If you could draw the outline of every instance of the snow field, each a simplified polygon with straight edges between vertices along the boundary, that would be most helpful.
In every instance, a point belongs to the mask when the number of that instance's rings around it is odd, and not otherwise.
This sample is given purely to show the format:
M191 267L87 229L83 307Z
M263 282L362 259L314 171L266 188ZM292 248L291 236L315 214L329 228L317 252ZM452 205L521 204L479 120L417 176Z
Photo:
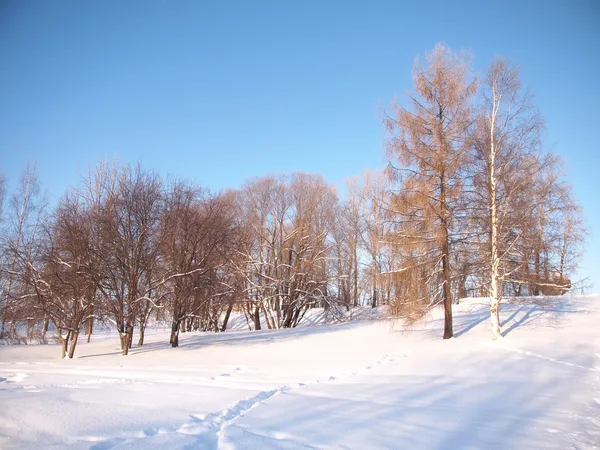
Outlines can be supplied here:
M218 334L182 333L179 348L169 348L167 330L157 329L147 332L147 344L125 357L120 356L118 337L111 335L80 344L75 360L57 360L57 346L0 346L0 448L140 449L145 448L260 449L349 448L550 448L599 448L600 438L600 296L531 299L503 304L501 317L506 338L491 342L485 303L474 299L455 306L455 339L441 341L442 311L434 311L424 322L406 330L391 321L360 320L327 326L317 316L305 326L294 330L234 331Z

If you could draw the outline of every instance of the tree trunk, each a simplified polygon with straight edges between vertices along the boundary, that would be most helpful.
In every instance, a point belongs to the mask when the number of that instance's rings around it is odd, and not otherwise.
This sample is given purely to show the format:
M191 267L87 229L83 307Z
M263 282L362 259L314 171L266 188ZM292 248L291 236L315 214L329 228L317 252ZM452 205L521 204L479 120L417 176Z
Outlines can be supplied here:
M179 320L174 318L172 322L171 334L170 339L170 343L173 348L178 347L178 336L179 332L180 324Z
M225 332L227 328L228 321L233 308L233 303L230 303L226 312L223 323L220 330L221 332Z
M144 344L145 326L145 324L140 324L138 346L143 346Z
M133 335L133 325L129 324L126 325L122 325L119 335L120 339L122 354L124 356L128 355L128 352L131 347L132 343Z
M535 280L534 284L533 293L534 296L538 296L540 295L539 284L541 277L540 267L541 263L540 251L538 247L535 251Z
M499 299L490 299L490 314L492 333L492 340L496 340L502 337L501 332L501 327L499 317L499 308L500 304Z
M57 327L57 336L59 341L61 345L61 359L65 358L67 354L67 350L69 335L69 333L67 333L67 337L65 339L62 335L62 330L58 327Z
M134 330L134 325L132 324L131 323L128 327L128 348L131 349L132 347L133 338Z
M79 331L72 333L71 334L71 340L70 347L68 353L68 358L71 359L73 358L78 339Z
M353 244L353 256L352 254L354 272L353 275L353 306L358 307L358 265L357 246L356 241ZM357 239L357 237L354 238Z
M6 320L4 315L5 313L3 309L2 314L2 319L0 333L0 339L4 339L5 337ZM6 308L6 305L3 307Z
M446 242L443 247L444 254L442 258L443 271L444 283L443 287L444 295L444 332L443 339L448 339L453 337L453 332L452 303L450 283L450 275L449 260L447 252L448 252L448 245Z
M501 337L501 328L499 318L499 308L502 295L499 289L499 262L497 209L496 192L497 187L496 183L495 162L496 154L495 131L495 112L490 121L490 142L489 165L489 187L490 233L490 273L491 277L490 282L490 308L492 335L492 339L495 340Z
M45 316L44 318L42 330L42 339L44 339L49 327L49 320L48 316Z
M255 331L257 331L261 330L260 314L260 310L258 306L257 305L254 309L253 315L253 319L255 327Z
M129 347L128 344L128 337L127 333L119 333L122 355L125 356L128 354Z
M377 286L377 277L375 265L373 269L372 282L373 286L372 301L371 307L373 308L377 307L378 300L377 297L378 293Z
M28 319L27 321L26 319L27 328L26 335L28 339L34 338L33 337L33 331L35 327L36 323L34 319Z
M443 171L440 182L440 194L441 222L443 235L442 250L443 287L444 305L444 332L443 339L448 339L453 337L452 310L451 282L449 236L447 219L446 186Z
M89 343L91 340L91 338L93 330L93 326L94 322L93 317L89 317L86 324L86 328L87 342Z

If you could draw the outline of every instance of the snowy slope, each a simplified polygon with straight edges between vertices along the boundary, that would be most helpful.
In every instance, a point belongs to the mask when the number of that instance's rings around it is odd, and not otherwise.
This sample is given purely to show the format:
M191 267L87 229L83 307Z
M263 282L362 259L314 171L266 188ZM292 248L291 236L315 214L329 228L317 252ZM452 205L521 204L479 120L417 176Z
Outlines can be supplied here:
M330 325L308 326L294 330L236 331L219 334L184 333L180 348L167 347L167 330L152 330L144 347L134 348L129 357L120 356L116 336L98 338L77 348L78 359L58 360L56 346L0 346L0 448L88 448L92 449L169 448L438 448L600 448L600 295L575 298L543 298L504 304L502 314L506 338L499 342L490 342L485 305L475 299L455 306L455 340L441 341L442 311L435 311L425 322L405 331L393 322L366 320Z

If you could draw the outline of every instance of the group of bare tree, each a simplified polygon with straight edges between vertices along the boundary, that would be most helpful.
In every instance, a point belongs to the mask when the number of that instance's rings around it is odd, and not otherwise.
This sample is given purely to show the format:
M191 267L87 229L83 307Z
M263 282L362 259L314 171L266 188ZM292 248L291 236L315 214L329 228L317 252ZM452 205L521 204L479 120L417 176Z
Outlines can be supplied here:
M132 347L134 329L138 329L139 345L143 345L145 328L153 314L169 318L173 324L172 345L177 346L179 329L214 329L224 306L233 302L228 271L237 248L238 220L232 207L234 201L227 195L213 195L189 183L173 182L167 185L155 174L138 167L101 165L81 183L62 197L53 211L49 211L41 201L37 179L33 170L27 170L22 178L20 191L13 197L2 250L2 337L15 337L26 323L29 338L37 331L43 335L51 324L62 344L63 354L72 358L81 330L91 335L95 321L111 322L119 332L123 355Z
M137 345L143 345L146 326L153 321L171 321L170 344L178 346L180 332L195 330L225 331L232 311L246 315L249 327L255 329L296 327L311 307L348 307L367 302L362 282L365 275L376 284L380 272L362 266L362 247L377 256L367 242L377 243L378 237L367 232L366 212L358 202L353 203L354 214L339 201L335 189L320 176L297 173L289 176L265 177L247 182L240 190L214 194L187 181L162 179L158 175L139 166L101 164L59 200L55 208L49 209L42 194L34 168L28 168L21 179L20 189L11 198L3 235L1 258L1 301L2 337L9 339L44 337L50 328L61 342L63 356L73 357L80 333L91 336L95 323L110 324L119 332L122 352L125 356L133 344L134 331L138 337ZM346 255L355 254L350 267L346 267ZM346 238L350 232L355 233L352 243Z
M519 77L518 68L504 60L493 61L480 82L472 72L469 56L439 45L414 68L414 92L386 116L388 169L347 182L344 202L321 176L300 173L251 179L238 190L214 194L189 181L165 179L139 166L99 164L50 211L33 168L28 168L4 209L5 181L0 177L0 222L3 229L0 252L0 338L34 337L55 329L64 356L72 357L82 330L90 339L95 323L111 324L119 331L122 353L127 355L137 329L138 345L144 345L144 331L151 321L171 321L170 345L178 346L180 332L195 330L225 331L232 311L245 315L250 329L296 327L310 308L322 307L334 312L340 307L389 305L392 313L409 321L418 319L435 305L442 304L445 312L444 338L453 337L452 304L464 296L489 296L493 338L501 336L499 309L502 296L561 294L569 290L585 233L579 207L561 173L560 160L542 148L543 123Z

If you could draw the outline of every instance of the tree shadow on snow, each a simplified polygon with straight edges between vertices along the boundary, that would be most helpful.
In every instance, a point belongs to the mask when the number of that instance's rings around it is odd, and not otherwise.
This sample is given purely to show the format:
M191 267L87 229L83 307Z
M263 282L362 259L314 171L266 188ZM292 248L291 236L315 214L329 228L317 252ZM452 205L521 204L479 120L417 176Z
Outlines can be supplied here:
M567 314L578 312L575 300L569 296L547 297L517 297L504 299L500 306L500 320L503 330L501 336L505 337L519 328L542 326L556 329L564 327ZM473 305L469 311L455 313L453 317L454 336L458 338L478 326L489 323L490 315L489 308L483 304ZM445 320L441 318L429 322L431 329L426 330L428 335L432 337L437 337L442 335Z
M492 370L476 375L468 369L451 377L423 374L397 375L394 380L383 382L376 377L368 384L363 381L354 385L332 383L326 391L313 392L309 395L302 395L302 390L287 393L263 404L251 413L251 423L260 425L250 430L242 417L240 426L230 431L237 442L244 442L245 447L279 448L277 440L268 445L265 438L279 433L297 438L298 447L314 445L329 448L424 448L440 449L471 448L537 448L539 444L536 428L540 420L553 413L553 402L570 392L573 383L556 373L545 374L543 380L531 383L531 365L517 358L508 357L503 361L494 360L495 365ZM490 359L471 354L453 367L488 366ZM286 398L286 403L276 403Z
M256 345L284 342L288 340L299 339L303 337L331 333L359 326L365 322L356 321L336 324L328 324L311 327L276 329L267 329L255 331L228 331L216 333L204 332L191 332L181 333L179 345L174 351L195 350L201 348L215 346ZM141 346L133 346L129 351L130 356L172 348L168 341L149 342ZM112 356L121 354L120 349L116 348L114 352L94 353L80 356L79 359L93 358L100 356Z

